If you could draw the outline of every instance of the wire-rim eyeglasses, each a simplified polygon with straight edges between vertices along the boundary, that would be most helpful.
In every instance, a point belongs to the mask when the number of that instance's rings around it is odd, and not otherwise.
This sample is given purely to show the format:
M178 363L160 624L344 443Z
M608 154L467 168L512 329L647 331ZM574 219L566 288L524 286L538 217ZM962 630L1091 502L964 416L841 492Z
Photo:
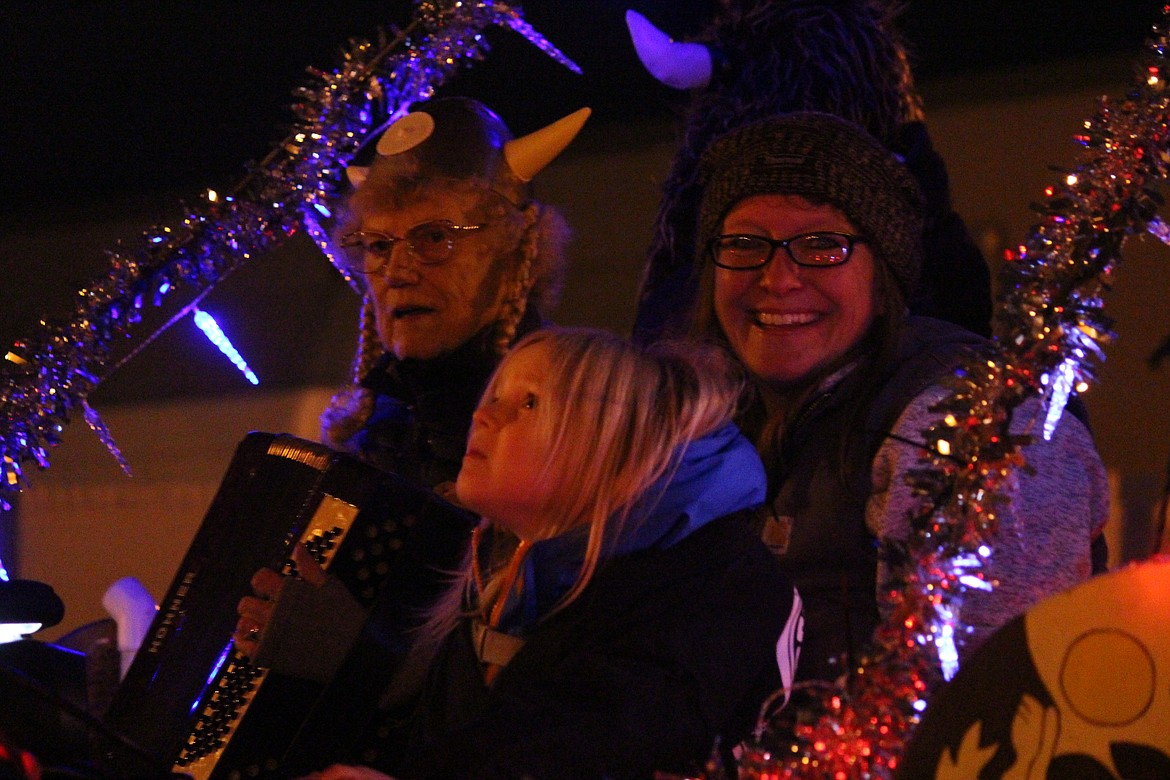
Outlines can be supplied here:
M356 230L342 235L339 240L340 246L347 249L362 248L362 257L359 263L347 263L347 268L358 273L373 274L381 272L389 264L395 245L403 241L413 257L422 265L436 265L444 262L450 258L459 239L483 228L486 224L470 225L457 225L448 220L433 220L413 226L400 237L376 231Z

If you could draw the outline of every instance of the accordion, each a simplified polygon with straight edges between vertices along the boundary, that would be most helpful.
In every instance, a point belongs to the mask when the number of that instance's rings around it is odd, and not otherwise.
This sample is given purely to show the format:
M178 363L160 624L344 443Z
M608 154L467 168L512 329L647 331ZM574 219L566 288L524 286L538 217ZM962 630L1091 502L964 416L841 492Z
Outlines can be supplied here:
M373 720L381 690L409 649L409 630L449 584L449 575L462 564L476 517L440 499L434 492L318 444L289 436L254 432L243 440L133 662L103 721L142 754L108 753L97 762L119 776L157 775L158 767L197 778L291 777L353 754L361 747L352 742ZM324 685L259 668L236 650L232 641L239 599L250 594L250 577L263 566L294 575L291 548L302 541L325 568L343 583L376 623L377 651L353 649L332 682Z

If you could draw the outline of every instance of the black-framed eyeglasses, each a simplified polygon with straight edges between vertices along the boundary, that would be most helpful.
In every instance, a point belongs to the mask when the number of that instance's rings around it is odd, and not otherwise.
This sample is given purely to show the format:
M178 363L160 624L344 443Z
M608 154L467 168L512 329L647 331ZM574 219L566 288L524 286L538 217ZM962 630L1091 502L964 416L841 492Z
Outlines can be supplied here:
M802 267L829 267L841 265L850 258L855 244L865 242L866 238L858 235L829 231L819 231L801 234L782 240L749 234L732 234L716 236L710 243L710 252L715 264L722 268L733 270L752 270L762 268L770 263L777 249L784 249L793 262Z
M412 255L423 265L441 264L450 258L459 239L483 228L485 224L473 225L457 225L447 220L435 220L422 223L407 230L403 236L398 237L375 231L352 231L341 236L339 243L342 248L362 248L362 258L358 262L346 264L350 269L358 273L373 274L381 272L389 262L395 245L400 242L405 242Z

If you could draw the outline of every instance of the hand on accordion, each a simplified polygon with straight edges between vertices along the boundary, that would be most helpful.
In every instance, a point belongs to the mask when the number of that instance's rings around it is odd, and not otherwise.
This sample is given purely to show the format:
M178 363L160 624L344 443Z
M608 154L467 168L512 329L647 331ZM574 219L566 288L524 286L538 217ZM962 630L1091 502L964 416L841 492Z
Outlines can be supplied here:
M250 580L254 595L242 597L237 608L239 618L233 636L237 649L255 661L277 601L284 588L286 577L271 569L264 568L257 571ZM326 573L303 545L299 544L293 548L292 557L298 573L309 584L319 586L326 581Z

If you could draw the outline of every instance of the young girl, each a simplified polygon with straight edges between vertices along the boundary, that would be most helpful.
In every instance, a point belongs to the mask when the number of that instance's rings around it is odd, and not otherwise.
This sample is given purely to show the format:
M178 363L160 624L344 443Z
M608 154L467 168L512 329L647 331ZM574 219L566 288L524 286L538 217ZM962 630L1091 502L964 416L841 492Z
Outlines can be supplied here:
M521 340L498 367L476 411L456 488L459 501L484 517L459 587L428 623L418 646L430 659L421 692L414 701L405 749L381 768L398 777L650 777L656 770L685 772L701 766L718 740L729 747L747 735L765 699L789 680L800 602L749 525L749 513L764 497L764 473L752 445L729 423L742 385L721 352L659 345L645 350L603 330L541 330ZM325 779L379 777L367 767L333 766L318 774Z

